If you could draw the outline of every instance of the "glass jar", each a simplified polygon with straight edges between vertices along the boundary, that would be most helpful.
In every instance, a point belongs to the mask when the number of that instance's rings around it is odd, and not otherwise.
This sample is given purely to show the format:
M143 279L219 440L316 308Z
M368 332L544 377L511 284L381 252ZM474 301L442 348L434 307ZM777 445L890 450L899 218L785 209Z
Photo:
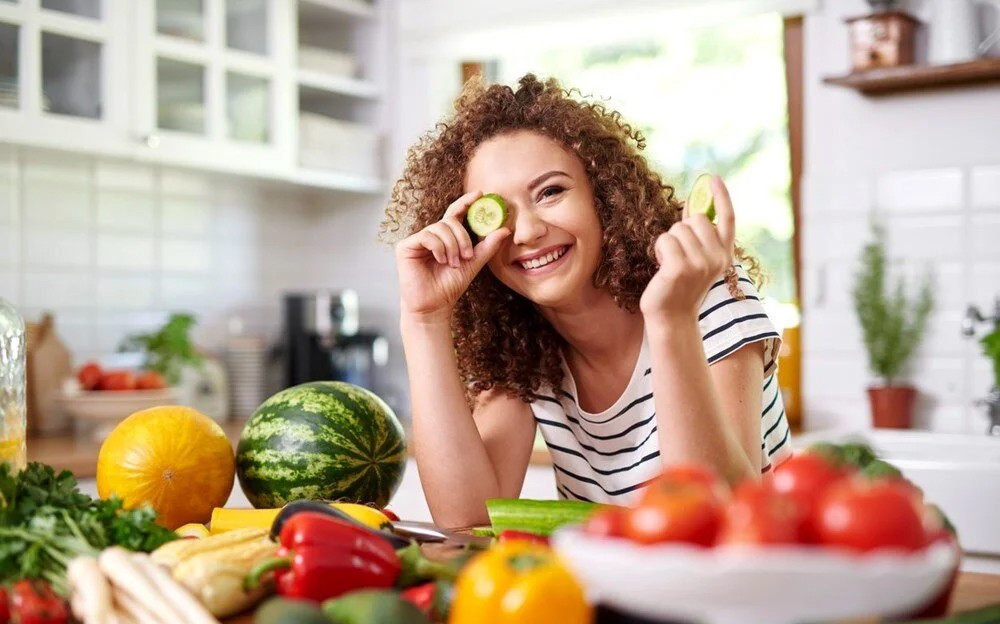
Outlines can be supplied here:
M26 357L25 327L21 316L11 304L0 298L0 463L10 463L15 471L21 471L26 465L26 407L25 403L26 381L25 373Z

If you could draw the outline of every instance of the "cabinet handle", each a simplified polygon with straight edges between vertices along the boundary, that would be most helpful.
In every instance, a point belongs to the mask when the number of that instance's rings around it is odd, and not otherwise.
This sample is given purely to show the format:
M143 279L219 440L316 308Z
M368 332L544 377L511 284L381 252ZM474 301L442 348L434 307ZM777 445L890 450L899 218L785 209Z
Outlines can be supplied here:
M147 147L154 149L160 146L160 135L156 133L148 133L144 138L144 142Z

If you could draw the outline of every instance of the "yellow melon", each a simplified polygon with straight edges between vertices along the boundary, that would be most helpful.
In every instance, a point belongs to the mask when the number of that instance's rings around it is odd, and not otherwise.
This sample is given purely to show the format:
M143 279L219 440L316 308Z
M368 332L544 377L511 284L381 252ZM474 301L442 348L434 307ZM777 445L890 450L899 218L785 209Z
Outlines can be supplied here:
M210 520L213 508L224 506L234 485L235 459L233 448L224 431L215 421L189 407L163 406L136 412L118 424L101 446L97 469L98 493L102 499L117 493L127 510L148 502L158 512L157 522L171 530L189 523L204 523Z

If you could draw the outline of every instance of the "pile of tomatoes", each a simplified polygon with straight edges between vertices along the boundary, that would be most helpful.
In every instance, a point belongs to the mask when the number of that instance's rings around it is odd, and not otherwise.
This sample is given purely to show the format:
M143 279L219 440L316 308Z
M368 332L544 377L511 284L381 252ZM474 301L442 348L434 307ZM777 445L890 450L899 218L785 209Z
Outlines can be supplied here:
M914 552L939 541L954 541L952 529L938 508L925 503L921 491L893 470L877 475L817 451L808 450L792 456L759 483L745 482L730 490L715 474L695 466L670 467L645 489L637 505L631 508L604 508L589 518L583 529L591 535L625 538L641 544L680 542L709 547L728 544L773 545L800 545L837 548L862 553L884 548Z
M154 371L145 371L137 375L130 370L103 370L96 362L88 362L81 367L77 373L77 379L82 390L119 391L144 390L153 390L166 388L167 384L162 375Z

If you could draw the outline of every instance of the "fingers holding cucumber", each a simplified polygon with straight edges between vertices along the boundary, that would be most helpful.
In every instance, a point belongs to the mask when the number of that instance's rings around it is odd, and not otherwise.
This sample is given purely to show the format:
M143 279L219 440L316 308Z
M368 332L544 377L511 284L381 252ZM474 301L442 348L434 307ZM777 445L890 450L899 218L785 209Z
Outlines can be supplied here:
M468 213L476 201L485 198L477 191L462 195L448 207L440 221L431 224L400 242L396 250L401 296L404 310L420 314L443 312L451 308L483 267L498 251L502 242L510 233L509 229L501 226L506 217L505 211L496 228L488 232L476 225L477 229L486 235L476 235L479 241L474 243L471 223L466 227ZM492 198L487 202L497 202ZM487 206L487 212L493 209Z

